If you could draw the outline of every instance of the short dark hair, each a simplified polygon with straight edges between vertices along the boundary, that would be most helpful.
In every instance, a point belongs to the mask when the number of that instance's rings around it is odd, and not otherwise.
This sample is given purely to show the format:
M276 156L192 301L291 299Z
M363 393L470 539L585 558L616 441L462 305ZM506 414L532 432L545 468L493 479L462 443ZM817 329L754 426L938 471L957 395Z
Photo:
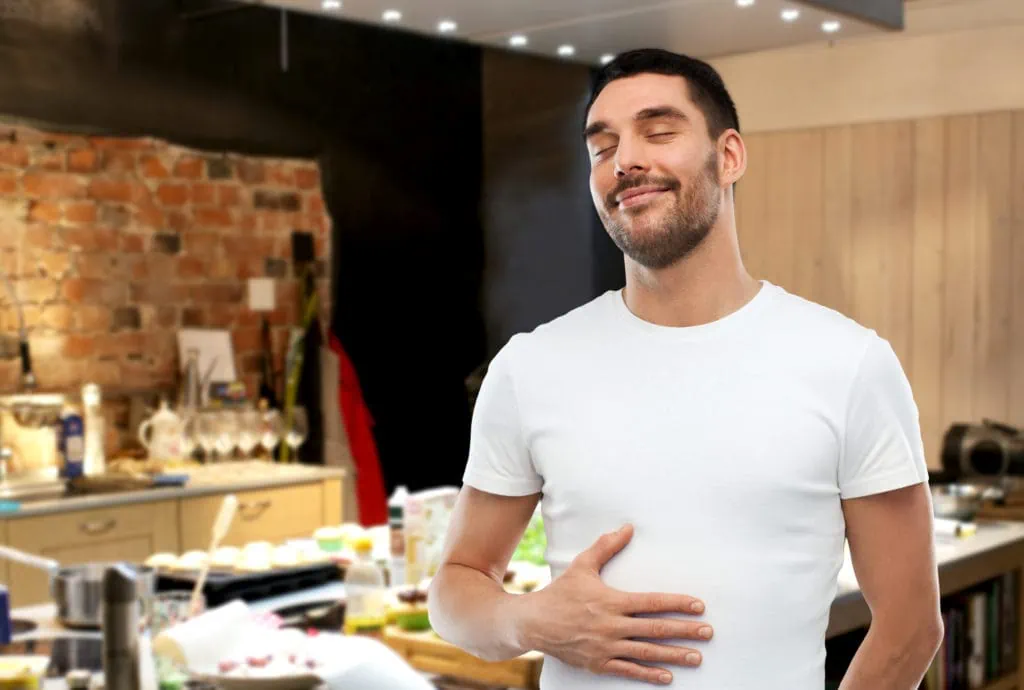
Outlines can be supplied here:
M647 73L683 77L687 83L690 97L704 115L711 138L716 139L727 129L739 130L739 118L734 102L718 72L709 64L698 59L660 49L639 49L620 54L596 73L592 85L590 98L584 113L589 114L591 107L603 89L611 82L620 79Z

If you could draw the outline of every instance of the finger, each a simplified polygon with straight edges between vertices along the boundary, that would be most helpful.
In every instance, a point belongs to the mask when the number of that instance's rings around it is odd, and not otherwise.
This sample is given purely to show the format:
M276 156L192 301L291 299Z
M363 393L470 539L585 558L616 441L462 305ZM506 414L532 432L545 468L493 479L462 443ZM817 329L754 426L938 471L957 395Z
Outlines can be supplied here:
M585 551L581 553L577 560L581 564L598 571L628 544L633 535L633 528L629 524L614 532L605 534L596 540L594 544Z
M645 613L669 613L702 614L706 610L703 602L691 596L678 594L656 593L636 593L626 595L623 605L623 612L632 614Z
M636 661L646 664L666 664L693 667L700 665L703 657L697 650L647 642L625 641L617 644L613 647L613 652L617 658Z
M618 629L623 638L669 639L708 640L712 638L714 632L712 626L706 623L695 621L665 619L627 618Z
M614 676L662 685L666 685L672 682L672 674L666 669L646 666L621 659L611 659L603 665L600 671L602 674Z

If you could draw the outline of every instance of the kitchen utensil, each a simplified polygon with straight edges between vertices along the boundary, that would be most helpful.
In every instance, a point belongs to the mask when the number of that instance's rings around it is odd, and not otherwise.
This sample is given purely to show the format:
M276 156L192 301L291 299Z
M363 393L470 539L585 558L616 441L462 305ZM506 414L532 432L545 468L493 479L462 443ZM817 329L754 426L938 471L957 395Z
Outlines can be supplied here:
M147 567L125 563L94 562L76 565L62 566L56 561L34 555L6 546L0 546L0 557L46 571L49 575L51 595L57 608L57 619L62 625L72 628L96 629L101 627L102 619L103 578L105 571L115 565L122 565L134 572L137 578L140 604L146 602L154 595L156 584L156 570Z
M966 521L972 521L980 509L984 500L996 497L1002 491L997 487L969 484L938 484L931 487L933 510L935 517Z
M166 400L162 400L158 411L140 425L138 431L138 438L146 450L150 459L161 461L171 461L180 459L182 455L182 438L184 430L184 420L168 407Z
M209 550L209 557L202 567L199 575L193 588L190 606L191 611L196 612L199 606L202 590L209 572L210 566L214 553L227 533L238 507L237 497L233 494L228 494L224 498L212 528L211 539Z
M138 596L135 573L125 565L115 565L105 571L102 581L103 615L103 669L107 688L119 690L139 690L141 684L139 642L139 612L136 603Z

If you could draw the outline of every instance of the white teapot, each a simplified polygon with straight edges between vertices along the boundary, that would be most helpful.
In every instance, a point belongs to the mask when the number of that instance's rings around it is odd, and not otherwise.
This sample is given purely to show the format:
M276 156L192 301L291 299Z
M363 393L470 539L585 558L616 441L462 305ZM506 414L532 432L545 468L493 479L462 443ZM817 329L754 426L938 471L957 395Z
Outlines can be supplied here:
M159 410L140 425L138 431L138 438L146 450L150 459L161 461L176 460L182 458L183 448L184 419L169 408L166 400L162 400Z

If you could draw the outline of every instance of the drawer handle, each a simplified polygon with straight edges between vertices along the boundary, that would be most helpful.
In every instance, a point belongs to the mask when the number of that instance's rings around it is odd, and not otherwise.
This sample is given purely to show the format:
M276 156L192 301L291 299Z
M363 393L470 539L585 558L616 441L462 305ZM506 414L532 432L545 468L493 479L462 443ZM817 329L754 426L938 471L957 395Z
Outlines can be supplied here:
M86 534L92 536L102 535L114 529L117 524L117 520L113 518L105 520L98 520L86 522L80 524L80 530Z
M243 502L239 504L238 513L243 520L250 521L255 520L271 507L273 501L266 499L254 503L248 502Z

